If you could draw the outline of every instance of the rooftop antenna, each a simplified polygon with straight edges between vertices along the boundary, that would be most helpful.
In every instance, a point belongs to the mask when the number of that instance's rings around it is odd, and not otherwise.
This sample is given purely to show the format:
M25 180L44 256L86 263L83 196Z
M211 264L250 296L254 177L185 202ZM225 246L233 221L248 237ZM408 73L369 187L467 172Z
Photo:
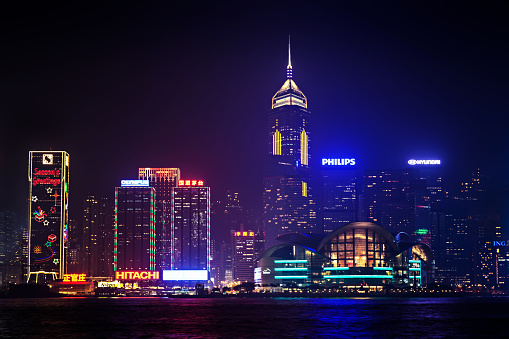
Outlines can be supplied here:
M287 74L287 78L290 79L292 78L292 73L291 56L291 49L290 40L290 36L289 34L288 49L288 59Z

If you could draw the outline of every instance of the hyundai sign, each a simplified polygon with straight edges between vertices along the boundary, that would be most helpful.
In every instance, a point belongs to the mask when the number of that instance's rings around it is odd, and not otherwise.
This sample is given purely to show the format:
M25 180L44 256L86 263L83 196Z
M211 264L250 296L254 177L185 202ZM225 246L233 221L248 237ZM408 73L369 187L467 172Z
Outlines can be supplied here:
M408 160L408 164L413 166L414 165L440 165L442 161L438 160L420 160L410 159L412 160Z
M149 180L121 180L121 186L124 187L149 187Z
M322 165L325 166L354 166L356 163L355 159L351 158L343 158L339 159L331 158L322 158Z

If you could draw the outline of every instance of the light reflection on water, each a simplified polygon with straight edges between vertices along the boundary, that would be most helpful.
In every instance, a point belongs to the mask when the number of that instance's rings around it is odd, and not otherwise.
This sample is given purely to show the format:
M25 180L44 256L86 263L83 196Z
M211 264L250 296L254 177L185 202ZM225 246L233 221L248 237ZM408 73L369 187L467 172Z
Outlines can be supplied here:
M0 299L0 338L61 338L65 337L98 338L270 338L276 337L305 338L325 337L332 338L381 338L448 337L457 338L482 337L489 338L505 336L509 315L509 298L468 298L215 298L208 299L136 298L70 298L48 299Z

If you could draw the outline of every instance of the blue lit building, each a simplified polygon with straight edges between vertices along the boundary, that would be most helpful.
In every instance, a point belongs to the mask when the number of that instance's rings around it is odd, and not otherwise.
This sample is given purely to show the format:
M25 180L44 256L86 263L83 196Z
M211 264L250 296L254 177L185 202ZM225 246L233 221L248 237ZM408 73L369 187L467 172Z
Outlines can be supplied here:
M408 234L400 233L393 237L384 227L368 222L355 222L340 227L328 234L289 233L278 237L279 244L270 247L256 259L255 282L263 289L271 289L275 287L296 288L331 288L347 290L363 288L379 292L384 286L407 287L422 287L431 281L433 255L430 247L424 243L413 242Z

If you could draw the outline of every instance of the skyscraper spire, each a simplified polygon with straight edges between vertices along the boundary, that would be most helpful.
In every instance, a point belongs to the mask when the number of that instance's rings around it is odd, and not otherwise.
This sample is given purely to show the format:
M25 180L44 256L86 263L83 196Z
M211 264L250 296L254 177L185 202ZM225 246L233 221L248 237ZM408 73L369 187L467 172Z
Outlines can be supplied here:
M292 78L292 72L291 57L290 40L290 35L289 35L288 52L288 59L287 74L287 78L290 79Z

